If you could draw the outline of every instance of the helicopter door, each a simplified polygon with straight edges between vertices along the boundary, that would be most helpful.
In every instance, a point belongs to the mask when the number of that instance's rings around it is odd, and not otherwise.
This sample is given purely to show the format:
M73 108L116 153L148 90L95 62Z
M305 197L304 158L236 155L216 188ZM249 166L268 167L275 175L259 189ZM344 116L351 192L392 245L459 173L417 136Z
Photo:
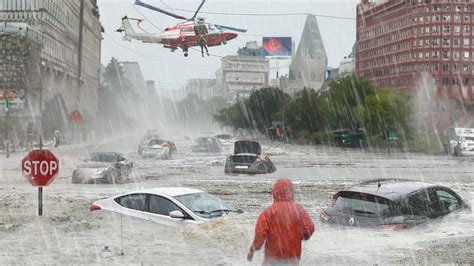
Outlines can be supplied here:
M196 25L194 26L194 30L196 35L207 35L208 33L208 31L206 26L205 24L203 25Z

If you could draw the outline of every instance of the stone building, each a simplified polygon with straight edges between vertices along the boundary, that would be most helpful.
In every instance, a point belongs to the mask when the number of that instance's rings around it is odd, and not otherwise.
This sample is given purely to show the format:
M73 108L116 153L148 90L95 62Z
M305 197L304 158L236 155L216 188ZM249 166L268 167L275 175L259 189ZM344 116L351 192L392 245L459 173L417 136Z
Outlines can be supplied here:
M59 1L47 0L5 0L0 2L0 74L0 91L5 89L12 88L16 90L16 101L25 103L23 107L12 108L10 116L24 117L25 122L33 122L38 125L42 124L44 130L62 129L67 130L70 125L70 114L75 110L80 111L83 115L85 122L93 122L98 108L97 102L100 77L100 59L102 27L99 20L99 14L96 0L63 0ZM0 111L0 116L5 115L5 111Z

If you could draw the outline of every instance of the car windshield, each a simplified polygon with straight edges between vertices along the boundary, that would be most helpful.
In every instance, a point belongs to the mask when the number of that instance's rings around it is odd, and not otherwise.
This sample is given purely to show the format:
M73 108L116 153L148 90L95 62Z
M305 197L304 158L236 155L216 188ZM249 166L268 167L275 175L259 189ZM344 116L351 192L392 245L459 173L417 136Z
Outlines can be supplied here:
M391 207L394 204L389 200L385 198L369 194L356 192L346 192L340 192L338 197L333 207L337 210L342 212L349 213L361 216L381 217L387 215L391 213Z
M232 212L237 212L236 209L228 205L218 198L210 194L202 192L204 193L197 193L175 196L176 199L196 214L201 217L206 218L211 218L221 216L225 213Z
M117 160L118 156L116 154L108 153L91 153L86 159L86 161L103 162L113 163L118 161Z

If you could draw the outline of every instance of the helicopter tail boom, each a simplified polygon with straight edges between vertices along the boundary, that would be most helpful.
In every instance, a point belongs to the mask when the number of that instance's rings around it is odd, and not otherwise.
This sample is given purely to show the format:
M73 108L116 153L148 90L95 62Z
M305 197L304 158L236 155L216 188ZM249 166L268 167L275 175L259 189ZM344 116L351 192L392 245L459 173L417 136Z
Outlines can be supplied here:
M131 41L134 39L141 41L145 43L160 43L162 40L162 38L158 36L153 34L137 33L133 28L131 24L130 20L136 20L141 23L141 20L129 18L126 16L122 18L122 28L117 31L122 32L124 32L124 35L123 40L127 41Z

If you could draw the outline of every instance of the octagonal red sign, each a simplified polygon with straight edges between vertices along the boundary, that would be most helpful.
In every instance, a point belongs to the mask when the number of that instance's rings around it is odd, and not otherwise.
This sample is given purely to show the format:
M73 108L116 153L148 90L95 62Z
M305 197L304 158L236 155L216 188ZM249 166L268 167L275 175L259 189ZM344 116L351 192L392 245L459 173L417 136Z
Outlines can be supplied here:
M59 160L51 151L47 150L33 150L24 157L22 161L22 175L34 186L48 186L54 179L58 175L59 169Z

